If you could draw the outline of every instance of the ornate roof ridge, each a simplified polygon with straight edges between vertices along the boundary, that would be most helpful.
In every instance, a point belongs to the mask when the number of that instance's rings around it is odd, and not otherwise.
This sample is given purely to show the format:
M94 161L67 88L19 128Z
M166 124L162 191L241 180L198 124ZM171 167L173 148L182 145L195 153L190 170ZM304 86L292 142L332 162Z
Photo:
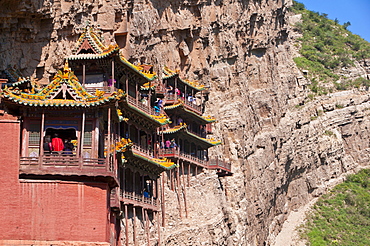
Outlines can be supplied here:
M2 97L20 105L32 106L71 107L84 107L97 106L121 99L125 95L122 90L118 90L118 92L114 92L108 96L104 96L105 92L96 90L95 95L88 93L79 82L73 71L69 68L67 60L62 71L59 70L50 83L37 93L28 93L22 92L17 89L11 89L6 87L1 94ZM56 99L54 98L62 92L64 99ZM67 99L67 91L73 99Z
M177 69L174 71L170 69L166 66L163 67L163 71L164 77L163 75L162 79L168 79L173 77L178 76L179 80L189 86L196 90L200 91L205 89L205 86L202 84L198 83L198 81L197 80L193 81L191 81L188 79L184 79L180 78L180 74L179 76L180 71Z
M119 57L121 62L132 69L143 77L149 81L151 81L157 78L157 76L156 72L151 72L146 68L151 67L154 65L147 64L143 64L135 65L130 62L120 53Z

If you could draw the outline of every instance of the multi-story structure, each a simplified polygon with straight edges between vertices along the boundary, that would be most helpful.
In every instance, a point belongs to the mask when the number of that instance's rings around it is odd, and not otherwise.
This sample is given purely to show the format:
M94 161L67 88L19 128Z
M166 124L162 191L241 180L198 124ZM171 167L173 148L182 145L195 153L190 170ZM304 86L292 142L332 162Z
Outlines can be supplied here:
M207 125L215 120L211 117L203 117L201 103L203 86L194 82L178 79L177 73L165 68L164 84L158 80L150 65L134 65L121 55L118 45L105 46L100 36L89 26L80 37L72 56L67 57L63 70L59 71L48 85L41 87L27 78L21 78L19 72L10 67L6 72L9 81L2 80L0 121L1 141L5 145L1 154L2 171L0 178L4 199L0 199L0 209L3 222L0 238L2 244L40 244L44 241L54 241L78 244L95 243L110 245L137 245L138 231L137 220L143 221L148 246L154 240L149 233L150 220L156 219L158 228L165 225L164 185L159 176L165 172L170 177L198 172L203 168L217 168L221 176L231 171L222 165L210 166L206 149L221 142L205 138L210 129ZM52 138L63 139L66 147L69 142L74 144L72 150L49 149ZM161 146L167 140L173 140L172 145ZM155 240L159 244L160 236ZM199 96L198 100L194 101L195 96ZM183 94L176 94L180 90Z

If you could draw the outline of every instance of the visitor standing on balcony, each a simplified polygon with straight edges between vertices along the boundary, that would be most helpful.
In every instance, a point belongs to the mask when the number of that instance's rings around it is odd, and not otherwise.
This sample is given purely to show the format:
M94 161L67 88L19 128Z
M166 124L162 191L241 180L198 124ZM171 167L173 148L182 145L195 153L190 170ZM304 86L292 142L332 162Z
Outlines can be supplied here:
M64 154L71 155L72 155L72 152L74 148L74 146L71 142L71 138L67 138L69 139L65 140L64 149Z
M52 150L53 150L52 147L50 136L51 135L47 135L46 137L45 135L43 146L44 154L51 154Z
M174 138L173 138L170 143L170 148L174 148L176 150L177 149L177 145Z
M59 153L59 155L62 150L63 152L64 146L63 142L61 138L59 138L57 133L55 133L53 139L52 138L52 143L53 151L55 151Z
M165 143L165 149L169 149L171 145L171 142L168 138Z
M110 77L107 81L107 83L109 87L112 86L115 81L112 77L111 75Z

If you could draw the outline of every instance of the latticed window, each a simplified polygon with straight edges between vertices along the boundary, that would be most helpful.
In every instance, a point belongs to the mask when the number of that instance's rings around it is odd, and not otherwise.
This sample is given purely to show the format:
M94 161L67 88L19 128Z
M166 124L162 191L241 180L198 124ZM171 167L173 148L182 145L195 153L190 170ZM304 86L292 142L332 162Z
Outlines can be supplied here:
M38 146L40 143L40 124L36 123L31 123L29 126L29 146Z
M86 146L91 146L92 144L92 133L93 125L91 121L87 121L85 125L84 138L83 145Z

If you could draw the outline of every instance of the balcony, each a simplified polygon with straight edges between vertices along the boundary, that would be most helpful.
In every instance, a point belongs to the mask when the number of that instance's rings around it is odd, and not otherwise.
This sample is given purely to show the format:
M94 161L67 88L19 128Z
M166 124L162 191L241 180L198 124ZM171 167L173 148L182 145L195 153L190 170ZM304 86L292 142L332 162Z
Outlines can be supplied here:
M93 95L95 94L96 90L103 91L106 93L104 94L109 94L117 90L117 88L108 86L102 86L88 87L86 86L84 87L87 92Z
M136 144L133 144L131 148L132 152L135 152L133 153L138 154L147 158L153 158L154 154L153 156L153 151L148 148L145 148Z
M172 104L176 102L177 102L178 99L181 99L184 103L185 108L194 112L200 115L202 114L202 107L195 104L191 101L190 102L187 98L183 98L175 94L168 94L165 96L166 102L166 104Z
M208 168L210 169L214 169L216 170L218 175L221 176L230 176L232 175L231 168L231 163L222 161L217 158L215 159L213 159L209 160L208 164Z
M186 153L180 151L173 148L169 148L171 149L160 149L159 154L160 157L173 158L177 158L186 162L194 164L198 166L205 167L207 167L208 166L207 161Z
M157 114L154 110L154 109L149 106L148 106L137 100L131 96L127 95L127 100L128 104L137 108L149 115L157 115Z
M158 211L158 206L157 198L151 197L146 197L142 194L139 194L135 192L125 191L121 190L120 194L120 198L122 202L126 203L124 204L132 205L155 211Z
M107 163L105 158L85 158L67 155L46 155L48 156L36 157L20 157L20 175L55 175L65 177L70 176L82 176L90 178L95 178L97 177L108 182L113 186L117 186L116 171L112 163Z

